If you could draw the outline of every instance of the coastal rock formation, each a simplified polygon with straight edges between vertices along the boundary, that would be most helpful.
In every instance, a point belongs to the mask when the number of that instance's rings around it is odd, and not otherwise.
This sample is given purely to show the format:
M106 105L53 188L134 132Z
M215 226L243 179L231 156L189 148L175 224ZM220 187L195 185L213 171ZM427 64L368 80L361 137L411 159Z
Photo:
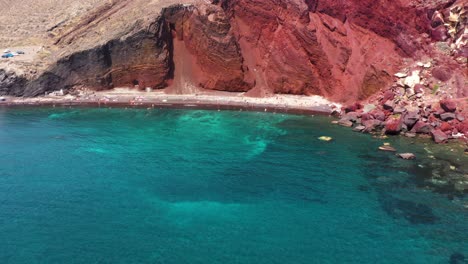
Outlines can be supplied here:
M198 89L243 92L253 96L276 94L320 95L336 101L347 102L365 99L391 84L393 80L392 76L401 66L405 57L416 57L426 53L426 47L431 40L424 37L430 37L435 28L446 27L446 17L442 11L458 3L444 4L440 1L423 4L414 4L409 1L390 2L369 0L325 1L301 0L214 0L210 3L195 1L178 1L181 4L169 6L177 1L168 1L167 7L159 4L152 10L143 7L146 0L130 1L120 0L99 6L88 13L66 22L59 23L48 30L48 36L55 47L62 51L53 53L48 67L37 77L29 80L23 91L13 90L0 81L2 94L34 96L55 90L84 86L99 90L123 86L159 89L169 87L168 93L190 93ZM444 40L453 39L462 54L466 49L460 42L461 25L457 24L448 29ZM434 68L433 73L436 78L446 80L451 78L452 66ZM138 7L143 18L131 24L131 16L125 12ZM463 17L459 9L457 17Z

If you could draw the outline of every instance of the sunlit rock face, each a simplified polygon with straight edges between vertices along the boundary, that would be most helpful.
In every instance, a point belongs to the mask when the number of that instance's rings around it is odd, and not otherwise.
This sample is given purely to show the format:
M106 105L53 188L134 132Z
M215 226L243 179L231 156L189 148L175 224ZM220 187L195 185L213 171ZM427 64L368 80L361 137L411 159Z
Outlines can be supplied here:
M30 80L23 90L17 88L12 92L5 88L0 89L3 94L34 96L48 91L84 86L98 90L124 86L161 89L166 87L168 93L193 93L192 88L233 92L245 92L251 96L262 96L276 94L320 95L336 101L347 102L362 100L391 85L394 81L393 75L402 68L405 60L433 55L434 34L438 27L446 27L453 8L459 1L432 1L426 4L419 1L359 0L215 0L211 2L183 1L179 4L164 6L141 11L146 19L123 25L120 31L115 27L117 17L135 15L130 10L142 5L145 0L139 0L138 4L121 1L97 9L77 23L59 32L55 44L60 48L74 47L82 49L61 56L37 77ZM462 29L447 27L442 40L457 40ZM445 60L439 60L452 71L464 66ZM458 52L463 54L464 48L458 40ZM97 37L98 28L103 33Z

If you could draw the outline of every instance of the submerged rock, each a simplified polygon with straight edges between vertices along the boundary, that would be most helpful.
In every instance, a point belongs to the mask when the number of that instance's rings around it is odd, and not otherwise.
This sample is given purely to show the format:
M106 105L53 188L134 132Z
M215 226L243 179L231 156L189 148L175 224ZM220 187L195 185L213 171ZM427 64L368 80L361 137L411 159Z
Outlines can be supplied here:
M381 146L380 145L379 150L391 152L395 152L398 151L394 148L388 145L383 145L385 146Z
M360 125L358 126L356 126L353 130L353 131L358 132L363 132L366 128L366 126Z
M401 154L397 154L397 156L403 159L408 160L412 160L416 158L416 156L412 153L399 153Z
M317 138L322 141L329 142L333 140L333 138L332 137L324 136L320 136L322 137Z

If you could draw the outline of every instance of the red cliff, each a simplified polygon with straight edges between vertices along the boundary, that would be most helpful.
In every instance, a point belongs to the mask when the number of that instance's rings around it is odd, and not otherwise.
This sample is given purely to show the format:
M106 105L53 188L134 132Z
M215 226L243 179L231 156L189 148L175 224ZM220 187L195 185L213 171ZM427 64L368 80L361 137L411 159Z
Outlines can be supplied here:
M366 99L393 84L396 72L421 59L432 58L435 65L433 75L456 87L455 97L466 97L466 11L463 19L453 23L452 11L454 6L466 8L466 1L456 1L374 0L214 0L210 3L189 0L164 8L159 4L152 9L146 0L131 1L119 0L99 7L71 23L55 26L47 32L52 37L55 52L48 68L28 80L27 85L12 85L10 76L7 84L0 80L0 94L35 96L48 91L84 86L96 89L107 89L120 86L163 88L169 93L193 93L200 89L247 93L250 97L274 94L320 95L336 101L349 102ZM139 13L140 19L132 20L132 15ZM16 78L25 83L25 78ZM456 11L461 18L462 11Z

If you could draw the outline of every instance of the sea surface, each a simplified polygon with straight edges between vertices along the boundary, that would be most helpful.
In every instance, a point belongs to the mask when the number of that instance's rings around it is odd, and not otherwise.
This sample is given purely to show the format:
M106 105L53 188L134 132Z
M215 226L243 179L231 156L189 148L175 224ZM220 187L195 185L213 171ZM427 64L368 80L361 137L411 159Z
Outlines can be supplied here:
M380 139L331 124L327 117L248 112L191 110L130 109L0 108L0 264L97 263L205 263L293 263L422 263L468 263L468 200L465 194L450 187L436 188L427 181L446 166L453 172L466 173L467 158L458 150L400 137ZM389 142L401 152L411 151L418 156L414 161L399 160L394 154L376 150L385 142ZM318 141L319 136L332 136L333 142ZM438 169L430 167L437 163Z

